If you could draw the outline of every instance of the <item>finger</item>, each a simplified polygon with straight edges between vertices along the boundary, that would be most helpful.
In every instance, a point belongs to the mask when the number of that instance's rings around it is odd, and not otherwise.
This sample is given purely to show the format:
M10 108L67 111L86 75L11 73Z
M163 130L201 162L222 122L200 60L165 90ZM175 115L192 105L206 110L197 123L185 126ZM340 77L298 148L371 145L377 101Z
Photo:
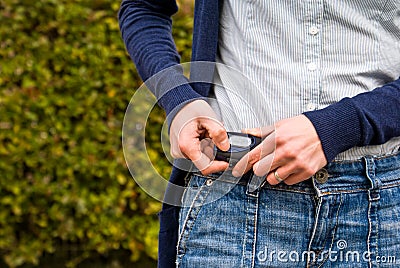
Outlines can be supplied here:
M272 153L259 160L258 162L254 164L253 169L255 175L260 177L264 177L265 176L271 171L271 167L274 157L274 153Z
M284 173L287 172L284 168L281 167L276 170L270 172L267 177L266 180L267 180L269 184L274 185L280 184L281 182L285 182L287 178L292 174L288 173ZM276 172L277 174L274 173ZM277 177L278 175L278 179Z
M214 149L211 147L206 147L208 148L204 148L203 152L210 160L214 160L215 156L214 153Z
M186 148L189 148L185 145L192 141L187 137L184 136L178 137L174 140L171 139L171 151L170 153L173 158L189 158L187 153L186 153L188 149Z
M189 159L200 169L204 169L211 162L210 158L203 154L202 149L208 146L208 145L211 140L207 139L199 140L199 138L194 127L189 127L182 130L179 134L178 139L178 143L179 153L185 157Z
M202 139L200 142L201 150L203 151L205 148L210 147L211 147L212 143L213 144L211 139L209 138L204 138L206 139Z
M249 134L255 136L264 138L265 137L271 134L275 129L274 125L269 125L271 126L267 126L259 128L243 129L242 132L243 133Z
M209 159L213 160L214 158L214 145L211 140L212 139L203 139L200 144L201 144L201 150Z
M253 164L251 158L249 157L251 157L249 153L248 153L244 156L237 162L232 170L232 175L235 177L239 177L246 173L251 169Z
M196 137L190 134L185 134L181 133L181 135L179 135L178 145L179 153L183 155L184 157L193 160L191 161L196 161L200 159L202 154L201 149L201 144L200 140Z
M186 153L187 155L187 156L200 171L207 168L207 167L211 165L211 159L205 154L200 150L200 146L193 146L193 148ZM197 147L196 151L195 148L195 147Z
M210 165L206 168L200 171L204 175L208 175L210 174L219 172L227 170L229 167L229 163L222 161L211 161Z
M257 146L252 150L249 152L237 163L232 171L232 175L237 177L241 176L247 172L252 168L254 164L261 160L263 158L272 153L275 149L275 140L274 135L269 135Z
M206 154L199 150L191 150L188 154L188 158L192 160L193 164L200 170L203 175L207 175L213 173L226 170L229 166L229 163L222 161L212 161Z
M200 142L197 136L196 129L196 124L193 120L186 123L178 129L174 129L174 133L170 133L171 155L175 158L187 158L192 159L190 155L191 155L190 150L200 151Z
M203 120L201 126L205 128L207 131L209 136L217 147L223 151L227 151L230 147L230 145L227 133L225 129L222 124L218 121L212 118L207 118L209 119Z
M290 163L294 164L293 163L292 159L287 157L285 153L280 150L278 149L280 148L275 148L274 155L272 162L269 167L271 171L272 170L276 170L279 167L286 166L284 167L288 167L289 162ZM276 143L275 144L276 146Z
M310 178L311 177L307 175L309 174L303 173L296 173L289 176L289 177L285 179L284 183L288 185L293 185L301 182L306 180Z
M186 158L183 154L177 147L178 146L171 146L170 152L171 156L175 159L182 158Z

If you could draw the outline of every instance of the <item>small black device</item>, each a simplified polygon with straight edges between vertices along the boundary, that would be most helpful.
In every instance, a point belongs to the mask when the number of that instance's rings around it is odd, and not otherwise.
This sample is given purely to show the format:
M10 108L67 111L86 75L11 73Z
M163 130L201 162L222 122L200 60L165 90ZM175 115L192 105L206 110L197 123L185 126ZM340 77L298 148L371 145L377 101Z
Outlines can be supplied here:
M231 164L235 164L247 153L258 145L262 140L261 138L248 134L237 132L227 132L229 141L230 143L230 147L228 151L224 151L220 150L217 146L214 146L214 150L215 160L230 162Z

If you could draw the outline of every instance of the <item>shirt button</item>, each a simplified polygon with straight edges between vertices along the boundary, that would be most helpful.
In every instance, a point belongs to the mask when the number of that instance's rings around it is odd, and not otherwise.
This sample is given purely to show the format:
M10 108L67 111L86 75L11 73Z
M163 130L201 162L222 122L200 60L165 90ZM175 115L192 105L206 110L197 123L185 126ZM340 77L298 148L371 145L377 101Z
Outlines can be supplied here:
M313 35L316 35L319 31L318 27L314 26L311 26L309 29L309 33Z
M313 103L309 103L306 105L306 109L309 111L312 111L316 109L316 105Z
M308 70L311 71L315 71L317 68L317 64L313 62L309 63L307 65Z

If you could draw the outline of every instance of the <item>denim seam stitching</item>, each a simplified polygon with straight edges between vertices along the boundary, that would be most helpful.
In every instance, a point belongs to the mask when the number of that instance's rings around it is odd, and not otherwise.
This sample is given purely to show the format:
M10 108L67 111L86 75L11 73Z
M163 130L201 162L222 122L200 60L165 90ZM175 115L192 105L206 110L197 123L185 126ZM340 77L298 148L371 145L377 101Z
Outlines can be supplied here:
M376 217L376 223L375 227L376 231L376 238L379 242L379 227L378 229L379 223L379 218L377 214ZM376 255L374 256L378 256L379 252L379 246L377 241L376 246ZM378 205L380 204L376 203L375 206L376 206L375 210L376 208L376 215L378 212L377 213L378 208Z
M349 194L355 194L363 192L367 192L369 190L366 188L357 188L359 189L349 190L341 190L333 191L321 192L321 196L332 195Z
M321 252L319 252L319 253L315 255L315 259L313 260L312 265L318 265L318 268L322 267L323 264L327 261L328 257L327 255L324 259L323 259L319 265L317 263L319 255L320 257ZM338 212L340 208L342 201L340 195L340 201L337 212L336 213L336 223L334 228L335 230L337 226L337 222ZM326 236L321 244L324 245L325 245L327 240L328 240L328 237ZM337 202L337 198L334 199L333 207L335 207ZM334 234L332 240L330 247L331 249L333 242L334 238ZM316 222L315 226L319 225L318 224L318 222ZM328 225L327 230L330 230L329 226ZM319 212L318 213L319 215Z
M396 187L400 186L400 182L395 182L397 183L394 183L386 185L383 185L379 188L382 189L387 189Z
M309 187L310 191L295 189L285 189L281 188L269 187L266 186L261 189L266 189L279 191L283 192L296 193L312 195L314 194L311 192L311 187L310 189Z
M371 237L372 222L371 219L371 205L372 207L371 201L369 201L368 210L368 215L369 227L367 239L367 249L369 253L369 266L370 268L372 267L371 258L370 259L371 253L370 243Z
M329 250L331 250L333 246L337 229L338 224L339 220L339 213L343 202L342 195L339 196L340 201L337 209L336 216L335 225L333 229L331 244L330 245ZM324 263L328 260L328 255L327 257L326 255L325 260L324 259L318 268L322 267ZM325 241L328 239L325 239L324 243L325 245ZM336 199L335 202L336 204Z
M322 190L321 195L321 196L335 194L350 194L354 193L365 192L369 190L369 188L355 188L357 189L345 190L339 190L323 192ZM387 189L396 187L400 186L400 182L396 182L396 183L387 184L387 185L384 184L379 187L379 189Z
M257 196L256 199L256 205L254 219L254 228L253 237L254 235L253 244L252 261L252 268L255 267L255 258L256 252L257 234L257 223L259 207L259 196Z
M379 223L379 219L377 215L378 205L378 200L369 200L368 212L369 228L367 240L367 247L369 254L369 267L371 268L376 265L376 259L375 262L371 256L371 252L372 254L371 247L371 243L375 242L371 242L372 238L372 232L375 231L375 241L379 236L379 227L378 229ZM374 245L374 249L375 259L377 255L378 257L378 245L377 242L375 247ZM374 225L373 221L376 221Z
M308 248L309 253L312 249L312 244L316 234L317 224L319 220L319 214L321 209L322 199L320 198L319 197L317 210L316 212L316 216L313 228L313 232L310 239L308 247ZM309 258L307 261L307 267L311 267L314 262L314 260L311 262Z
M210 191L210 187L206 186L204 181L202 186L199 190L195 197L194 197L189 210L185 219L182 230L179 236L177 247L177 252L180 257L180 259L182 259L186 251L186 246L182 244L183 239L188 239L190 232L192 229L202 206L203 206L204 202ZM203 192L204 192L204 194L203 198L200 203L200 204L197 205L197 209L194 205L194 204L198 199ZM189 225L189 218L191 216L193 217L191 221L190 222L193 223ZM195 214L191 215L194 211L195 208L197 210ZM180 247L182 249L180 254L179 250L180 249ZM206 191L203 190L208 190Z
M241 267L244 267L245 259L245 253L246 239L247 239L245 235L244 237L242 247L242 252ZM247 225L248 227L247 221L248 221L246 216L245 231L246 234L247 232Z
M242 256L241 267L243 267L245 266L246 256L246 249L247 239L247 235L245 235L243 241L242 252ZM248 232L249 224L248 225L249 220L247 216L249 211L249 209L247 205L246 212L246 219L245 234L249 233ZM247 202L249 202L249 196L247 196Z

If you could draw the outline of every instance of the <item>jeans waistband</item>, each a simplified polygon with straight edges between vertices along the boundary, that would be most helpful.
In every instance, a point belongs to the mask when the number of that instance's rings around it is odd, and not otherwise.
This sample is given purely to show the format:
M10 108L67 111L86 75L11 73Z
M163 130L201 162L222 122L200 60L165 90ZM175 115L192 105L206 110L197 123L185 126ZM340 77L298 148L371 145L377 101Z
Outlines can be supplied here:
M330 192L351 191L382 188L394 186L400 183L400 152L392 155L380 157L366 156L361 159L353 161L349 161L335 162L328 164L325 168L328 173L328 178L326 183L320 183L314 179L313 182L316 188L325 193Z
M327 179L322 181L318 179L314 176L302 182L290 186L283 183L274 186L267 183L263 184L263 188L267 188L279 190L291 191L315 194L316 190L320 194L326 194L357 191L363 191L371 189L375 189L395 186L400 184L400 152L393 155L381 157L366 156L359 160L351 161L334 162L327 165L323 169L327 174ZM228 171L225 172L212 174L205 177L231 183L236 183L240 185L247 185L250 179L252 174L248 173L240 178L236 178ZM199 176L204 176L199 173L196 174Z

